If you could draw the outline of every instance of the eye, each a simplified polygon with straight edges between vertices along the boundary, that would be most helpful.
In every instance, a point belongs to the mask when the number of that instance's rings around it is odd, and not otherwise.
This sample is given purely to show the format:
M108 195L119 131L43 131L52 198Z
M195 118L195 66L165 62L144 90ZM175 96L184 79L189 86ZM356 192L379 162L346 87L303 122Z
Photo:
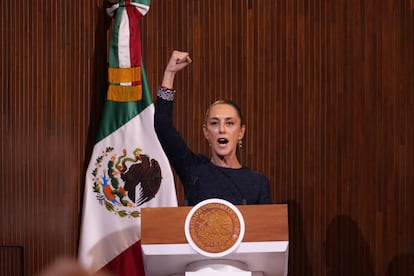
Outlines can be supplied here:
M234 122L233 121L230 121L226 122L226 125L229 126L233 126L234 124Z

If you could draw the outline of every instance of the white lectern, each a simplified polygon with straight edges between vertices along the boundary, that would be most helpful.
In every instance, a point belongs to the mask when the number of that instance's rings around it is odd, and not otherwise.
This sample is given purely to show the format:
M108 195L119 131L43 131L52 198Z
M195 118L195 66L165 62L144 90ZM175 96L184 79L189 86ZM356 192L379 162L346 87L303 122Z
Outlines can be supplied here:
M201 255L188 241L185 231L185 226L189 213L193 212L195 207L144 208L141 209L142 220L141 231L141 239L146 275L151 276L176 276L180 275L191 276L215 275L240 276L248 275L257 276L286 276L288 264L288 208L286 204L271 204L267 205L235 205L242 215L245 227L243 239L231 253L218 257ZM214 240L214 235L209 239Z

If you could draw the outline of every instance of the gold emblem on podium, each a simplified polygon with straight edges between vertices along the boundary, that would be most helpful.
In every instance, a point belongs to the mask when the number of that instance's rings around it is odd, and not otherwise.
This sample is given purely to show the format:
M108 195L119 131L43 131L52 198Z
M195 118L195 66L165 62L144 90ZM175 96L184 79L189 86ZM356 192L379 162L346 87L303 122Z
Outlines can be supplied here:
M202 202L193 207L187 216L185 227L186 236L187 240L192 247L201 254L210 257L219 257L229 254L237 248L243 239L245 227L243 218L239 210L234 205L227 201L219 199L210 199Z

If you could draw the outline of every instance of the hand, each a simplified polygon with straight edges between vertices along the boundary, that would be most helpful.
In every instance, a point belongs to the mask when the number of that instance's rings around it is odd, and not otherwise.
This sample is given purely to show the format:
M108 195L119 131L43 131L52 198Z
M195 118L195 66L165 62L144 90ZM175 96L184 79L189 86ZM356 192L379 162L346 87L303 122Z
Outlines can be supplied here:
M183 52L175 50L172 54L164 72L164 76L162 84L162 86L172 89L174 81L175 73L181 70L186 67L186 66L192 62L191 58L189 56L188 52Z
M55 259L52 263L48 264L46 268L37 275L40 276L54 276L58 275L73 276L115 276L110 273L103 271L99 271L95 273L89 271L85 268L75 259L71 257L60 257Z
M192 62L191 58L189 56L188 52L183 52L175 50L174 50L170 58L166 68L165 71L174 73L179 71L183 69L185 67Z

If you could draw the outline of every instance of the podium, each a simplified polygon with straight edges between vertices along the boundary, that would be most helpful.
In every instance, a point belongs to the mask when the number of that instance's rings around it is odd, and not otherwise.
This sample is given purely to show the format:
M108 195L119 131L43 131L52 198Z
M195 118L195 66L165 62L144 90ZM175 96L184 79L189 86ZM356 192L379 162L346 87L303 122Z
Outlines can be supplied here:
M141 240L146 276L174 276L211 275L203 269L199 270L200 267L211 267L225 265L235 267L222 274L214 273L214 275L244 275L283 276L287 275L288 259L288 206L284 204L270 204L266 205L236 205L243 218L245 227L243 238L234 250L225 256L217 257L210 257L199 253L190 244L186 236L185 229L189 214L193 211L194 207L141 208Z

